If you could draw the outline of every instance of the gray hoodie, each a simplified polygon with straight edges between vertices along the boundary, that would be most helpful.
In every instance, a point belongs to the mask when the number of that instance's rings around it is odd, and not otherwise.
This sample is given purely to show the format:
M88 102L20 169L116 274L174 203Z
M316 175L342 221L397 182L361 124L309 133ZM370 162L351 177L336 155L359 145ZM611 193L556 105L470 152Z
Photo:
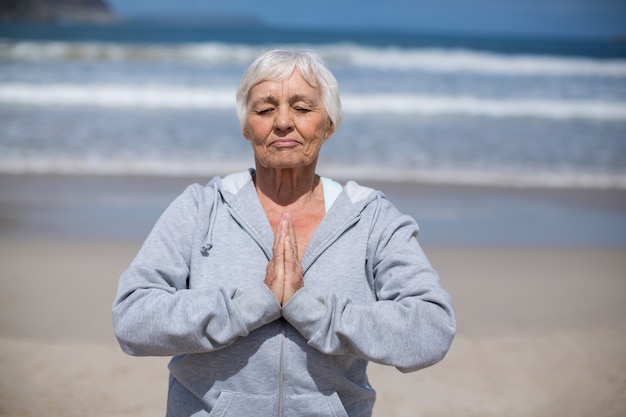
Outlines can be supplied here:
M402 214L379 192L349 181L331 206L308 245L302 260L305 285L282 308L264 282L266 266L272 255L274 235L256 194L251 170L212 180L207 186L191 185L165 210L129 268L122 275L113 308L114 330L123 350L128 354L173 356L169 365L170 375L167 416L275 417L371 416L375 395L365 373L368 361L394 366L405 373L435 364L446 355L455 333L455 321L450 299L417 242L418 226L412 218Z

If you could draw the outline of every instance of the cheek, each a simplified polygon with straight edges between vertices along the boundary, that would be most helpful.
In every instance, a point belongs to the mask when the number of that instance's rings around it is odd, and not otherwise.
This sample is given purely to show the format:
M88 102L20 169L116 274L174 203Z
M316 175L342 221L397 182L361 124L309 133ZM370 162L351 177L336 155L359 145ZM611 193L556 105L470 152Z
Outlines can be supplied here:
M253 142L257 139L262 138L266 134L264 133L267 129L261 121L256 120L252 120L247 122L244 126L243 130L243 134L246 139Z
M312 123L309 130L312 136L319 140L324 140L330 135L331 131L329 130L330 126L325 120L320 122Z

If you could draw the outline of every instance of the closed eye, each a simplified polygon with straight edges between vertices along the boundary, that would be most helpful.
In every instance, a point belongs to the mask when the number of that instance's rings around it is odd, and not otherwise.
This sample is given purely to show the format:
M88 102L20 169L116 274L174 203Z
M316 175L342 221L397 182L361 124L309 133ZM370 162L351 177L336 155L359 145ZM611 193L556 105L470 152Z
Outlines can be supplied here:
M274 108L273 107L271 108L266 108L258 110L255 111L256 114L261 116L270 114L273 112Z

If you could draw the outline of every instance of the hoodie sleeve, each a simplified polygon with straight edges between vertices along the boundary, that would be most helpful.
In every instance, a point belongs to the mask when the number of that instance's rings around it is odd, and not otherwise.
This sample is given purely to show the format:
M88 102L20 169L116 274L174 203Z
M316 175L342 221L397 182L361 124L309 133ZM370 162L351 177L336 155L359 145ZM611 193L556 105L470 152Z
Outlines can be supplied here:
M373 237L368 244L373 245L372 274L377 300L369 304L356 303L340 294L328 294L322 297L312 295L305 287L296 293L283 308L283 316L306 337L309 344L326 354L355 356L383 364L395 366L402 372L414 371L431 365L441 360L448 351L456 331L455 319L450 296L440 285L438 276L429 263L417 240L418 226L411 217L402 215L387 202L374 226Z
M128 354L142 356L166 356L188 353L208 352L226 347L239 337L246 336L253 330L280 317L280 306L269 289L264 285L245 290L205 289L186 289L196 234L209 228L208 219L213 202L205 196L214 193L213 189L206 191L196 184L187 188L163 213L130 266L120 277L118 289L112 310L114 330L122 349Z

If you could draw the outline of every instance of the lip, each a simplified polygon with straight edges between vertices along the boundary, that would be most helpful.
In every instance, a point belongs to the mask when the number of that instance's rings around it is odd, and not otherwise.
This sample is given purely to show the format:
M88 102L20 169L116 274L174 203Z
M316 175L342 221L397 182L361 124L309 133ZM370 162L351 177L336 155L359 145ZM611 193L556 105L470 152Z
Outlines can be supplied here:
M288 139L284 138L286 139L278 139L272 142L271 146L278 148L291 148L295 147L299 145L299 141L292 139Z

